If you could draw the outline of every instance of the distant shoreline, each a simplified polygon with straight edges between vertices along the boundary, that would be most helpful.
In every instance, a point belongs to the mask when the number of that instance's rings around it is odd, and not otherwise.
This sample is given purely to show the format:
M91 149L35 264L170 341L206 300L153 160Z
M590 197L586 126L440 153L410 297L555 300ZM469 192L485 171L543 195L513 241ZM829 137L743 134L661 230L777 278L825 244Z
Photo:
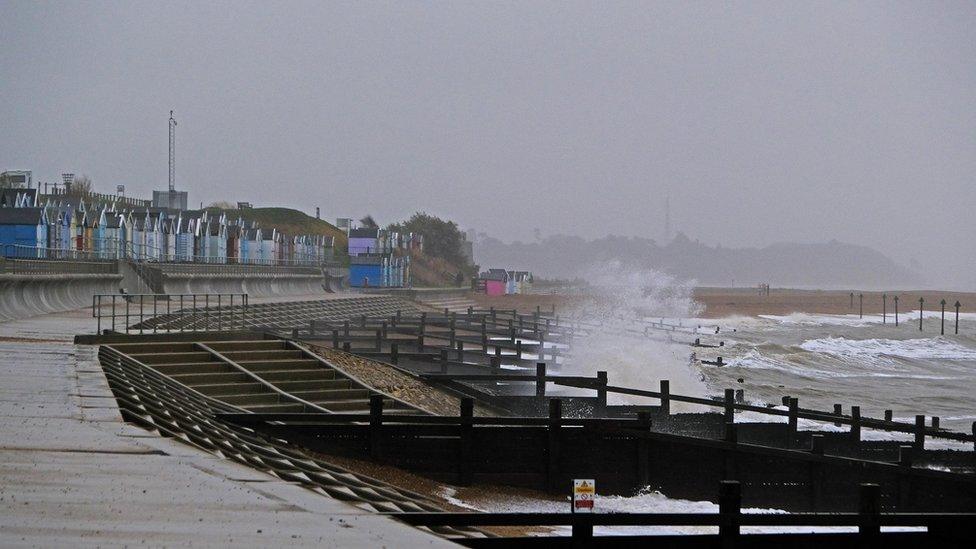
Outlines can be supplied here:
M946 319L951 319L954 312L953 304L959 300L961 312L976 312L976 293L933 290L923 290L855 292L853 306L851 308L850 290L817 290L772 288L768 296L760 295L757 288L734 288L698 287L693 290L693 298L706 307L699 316L706 318L722 318L735 316L784 315L792 313L855 315L859 313L859 294L863 293L863 313L871 315L881 315L883 307L882 295L887 293L887 314L894 315L894 295L899 297L898 309L901 315L919 308L918 297L925 297L924 307L927 312L940 310L940 300L946 299ZM472 294L472 299L482 307L516 308L524 312L530 312L538 306L547 311L555 304L557 309L557 314L575 306L584 306L590 298L582 295L544 294L510 295L494 297Z
M830 314L859 314L859 295L863 294L863 314L880 315L884 310L883 295L887 293L887 314L894 315L894 296L899 298L898 308L900 314L919 309L919 298L923 296L925 311L941 310L940 301L945 298L947 319L954 313L953 305L958 299L961 312L976 312L976 293L930 290L854 292L853 306L851 306L850 290L808 290L772 288L768 296L760 295L757 288L717 288L701 287L694 290L694 299L706 307L703 317L718 318L733 316L784 315L793 313Z

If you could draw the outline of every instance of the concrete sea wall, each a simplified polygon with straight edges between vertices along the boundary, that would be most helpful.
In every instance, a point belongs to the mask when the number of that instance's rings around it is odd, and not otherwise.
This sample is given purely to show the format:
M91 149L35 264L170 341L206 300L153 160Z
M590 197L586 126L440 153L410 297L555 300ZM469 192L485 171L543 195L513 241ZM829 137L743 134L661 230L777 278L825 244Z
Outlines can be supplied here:
M0 321L5 321L51 313L78 309L91 306L93 295L101 293L118 293L122 277L118 274L0 274Z

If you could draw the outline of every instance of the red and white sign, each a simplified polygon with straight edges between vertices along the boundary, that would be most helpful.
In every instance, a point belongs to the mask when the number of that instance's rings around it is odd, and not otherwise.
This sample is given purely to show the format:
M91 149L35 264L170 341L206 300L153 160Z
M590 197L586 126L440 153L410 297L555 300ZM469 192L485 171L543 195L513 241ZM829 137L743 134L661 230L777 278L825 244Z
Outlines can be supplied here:
M594 508L595 486L595 479L574 479L573 490L573 512L593 512Z

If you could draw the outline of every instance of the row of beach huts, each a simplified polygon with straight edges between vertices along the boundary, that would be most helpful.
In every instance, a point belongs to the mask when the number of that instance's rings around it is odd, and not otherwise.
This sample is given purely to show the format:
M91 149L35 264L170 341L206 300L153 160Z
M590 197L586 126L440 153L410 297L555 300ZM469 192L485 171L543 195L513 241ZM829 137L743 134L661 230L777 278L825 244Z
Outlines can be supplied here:
M86 204L82 199L73 204L59 196L57 201L40 199L34 189L0 189L0 252L4 257L103 259L130 259L138 261L294 265L318 265L335 257L334 237L319 235L286 235L272 227L263 227L242 217L202 210L192 211L175 211L159 208L116 209L116 204Z
M521 271L492 268L480 273L475 281L474 289L489 296L497 296L529 293L535 279L530 271Z

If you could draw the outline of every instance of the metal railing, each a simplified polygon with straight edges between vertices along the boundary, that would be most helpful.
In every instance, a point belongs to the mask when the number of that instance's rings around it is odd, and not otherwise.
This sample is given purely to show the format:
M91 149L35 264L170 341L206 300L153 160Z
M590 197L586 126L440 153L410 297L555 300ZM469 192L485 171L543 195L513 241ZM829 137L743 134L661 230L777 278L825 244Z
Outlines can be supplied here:
M86 246L93 248L83 250L33 246L18 244L5 244L0 247L3 256L12 259L37 259L83 261L110 261L124 259L154 263L177 264L238 265L257 265L283 267L341 268L344 263L331 257L319 257L318 255L301 253L292 259L277 258L273 259L249 258L242 260L238 257L220 257L204 255L189 255L177 253L169 253L168 249L140 244L113 238L91 239Z
M96 333L102 333L103 318L112 332L137 333L142 334L148 332L157 333L159 329L156 317L163 315L175 316L176 320L169 323L164 331L208 331L213 321L217 322L217 330L222 329L224 323L239 319L242 324L246 321L249 301L246 292L235 294L94 294L92 300L92 317L96 319Z
M67 261L32 259L9 259L0 258L0 273L23 275L79 274L118 274L117 261Z

